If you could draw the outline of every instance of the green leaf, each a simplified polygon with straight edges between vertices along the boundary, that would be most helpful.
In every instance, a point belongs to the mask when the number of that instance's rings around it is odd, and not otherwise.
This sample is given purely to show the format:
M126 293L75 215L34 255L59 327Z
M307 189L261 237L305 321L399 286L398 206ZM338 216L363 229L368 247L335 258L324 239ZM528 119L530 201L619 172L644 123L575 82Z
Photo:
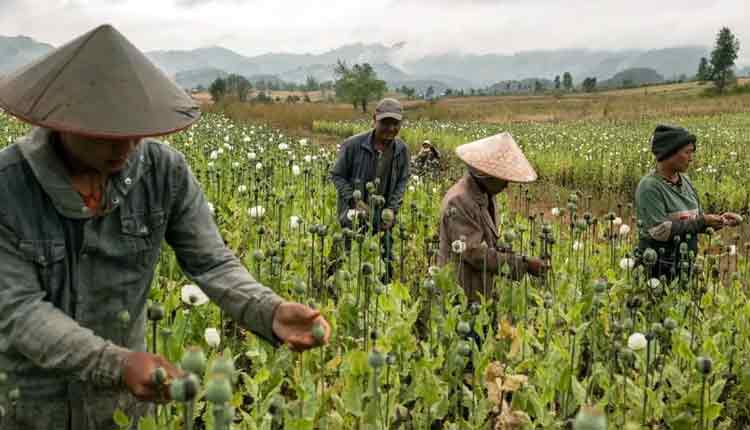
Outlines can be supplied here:
M113 416L113 420L117 426L124 430L130 428L132 420L119 408L115 410Z

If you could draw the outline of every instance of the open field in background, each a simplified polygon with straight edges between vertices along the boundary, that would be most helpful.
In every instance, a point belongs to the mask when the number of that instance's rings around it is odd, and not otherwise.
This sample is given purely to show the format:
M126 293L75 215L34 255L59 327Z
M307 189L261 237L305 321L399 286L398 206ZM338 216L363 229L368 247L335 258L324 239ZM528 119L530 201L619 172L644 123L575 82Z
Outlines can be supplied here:
M421 100L402 100L409 119L419 119L461 121L477 121L500 124L515 122L551 122L585 120L631 120L672 118L686 116L744 112L750 105L750 93L717 97L704 96L703 93L708 86L695 83L685 83L592 93L580 93L557 95L496 96L444 98L434 103ZM230 102L214 106L206 105L205 109L211 111L226 111L232 119L266 122L291 132L304 133L311 131L315 120L342 120L369 119L370 115L354 109L350 104L338 103L274 103L268 105ZM284 101L290 93L278 92L278 96ZM750 80L744 79L740 83L749 84ZM370 113L375 106L370 105Z

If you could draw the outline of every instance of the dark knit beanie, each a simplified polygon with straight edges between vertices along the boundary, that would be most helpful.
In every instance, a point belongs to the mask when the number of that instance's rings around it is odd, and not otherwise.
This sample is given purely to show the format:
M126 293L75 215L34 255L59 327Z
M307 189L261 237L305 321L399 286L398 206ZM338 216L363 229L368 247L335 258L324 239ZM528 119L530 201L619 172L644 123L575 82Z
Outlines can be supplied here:
M695 135L691 134L684 128L666 125L658 125L655 130L652 139L652 151L658 161L666 160L676 153L685 146L691 143L695 145L697 140Z

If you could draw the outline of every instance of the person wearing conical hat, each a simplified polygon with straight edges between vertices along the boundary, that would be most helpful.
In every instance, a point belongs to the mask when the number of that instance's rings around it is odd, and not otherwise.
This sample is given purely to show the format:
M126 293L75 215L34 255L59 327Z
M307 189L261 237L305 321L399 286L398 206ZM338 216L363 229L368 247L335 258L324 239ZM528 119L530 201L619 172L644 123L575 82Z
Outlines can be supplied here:
M150 402L168 399L168 384L155 384L151 376L157 367L167 370L167 382L181 372L161 356L145 352L146 303L163 240L173 248L183 272L232 318L275 344L284 342L300 351L327 341L331 329L318 312L300 304L287 302L254 280L223 242L206 199L182 154L151 138L187 128L201 116L197 105L115 29L107 25L98 27L0 80L0 108L34 126L30 133L0 153L0 295L0 372L7 376L1 390L16 389L13 404L0 395L0 427L4 430L97 430L117 428L112 417L118 408L134 420L150 409ZM314 323L324 326L324 338L319 343L312 334Z
M537 174L509 133L503 133L459 146L456 150L457 155L467 166L467 173L448 190L442 201L440 221L438 261L440 265L458 262L459 281L470 301L477 301L480 294L487 296L491 291L494 277L506 263L511 270L511 276L518 278L527 273L538 276L546 270L546 265L540 258L525 258L510 251L497 249L498 235L495 206L495 196L504 190L510 182L527 183L537 180Z

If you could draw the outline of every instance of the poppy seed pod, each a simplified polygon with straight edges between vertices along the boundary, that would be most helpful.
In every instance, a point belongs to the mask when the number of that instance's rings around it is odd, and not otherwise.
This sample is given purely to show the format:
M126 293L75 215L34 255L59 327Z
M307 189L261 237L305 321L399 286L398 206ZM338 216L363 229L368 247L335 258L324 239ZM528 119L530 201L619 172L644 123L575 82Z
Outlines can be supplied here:
M206 358L205 354L201 348L196 346L193 346L188 348L183 357L181 363L182 368L186 371L195 374L201 374L204 372L206 365Z
M159 304L153 304L148 307L147 314L147 318L151 321L159 321L163 319L165 312L164 307Z
M223 354L218 358L216 359L211 369L211 374L222 374L226 376L231 383L235 383L238 375L231 356L227 356Z
M472 351L469 343L464 341L459 344L458 351L462 356L470 356Z
M363 263L361 267L361 272L364 276L368 276L372 274L373 272L373 267L371 263Z
M312 331L312 335L314 339L318 342L322 342L325 337L325 330L322 325L323 324L317 323L313 326Z
M359 190L354 190L352 194L352 198L353 198L355 202L361 200L362 198L362 192Z
M166 382L168 377L167 373L165 369L161 367L157 367L154 371L151 376L152 383L156 386L160 386Z
M368 360L370 367L377 369L382 368L385 363L385 359L384 354L377 350L373 350L369 355Z
M711 373L713 364L711 359L707 357L703 356L696 357L696 367L698 371L705 375Z
M644 252L643 255L643 259L647 264L651 265L655 264L658 258L658 256L655 250L651 248L647 248Z
M127 326L130 322L131 319L130 314L128 310L121 310L117 315L118 320L122 325Z
M232 396L232 390L231 385L227 377L223 374L213 374L211 377L206 387L206 399L211 402L217 404L222 404L230 401Z
M471 330L470 324L464 321L462 321L457 324L457 332L462 336L467 336L470 334Z
M384 209L381 215L382 220L387 223L391 223L394 220L395 216L393 209L387 208L385 209Z
M298 279L298 280L295 281L294 286L294 290L295 294L300 295L304 294L306 290L306 286L304 281Z
M262 261L265 259L265 255L263 251L261 250L255 250L253 253L253 259L256 261Z

